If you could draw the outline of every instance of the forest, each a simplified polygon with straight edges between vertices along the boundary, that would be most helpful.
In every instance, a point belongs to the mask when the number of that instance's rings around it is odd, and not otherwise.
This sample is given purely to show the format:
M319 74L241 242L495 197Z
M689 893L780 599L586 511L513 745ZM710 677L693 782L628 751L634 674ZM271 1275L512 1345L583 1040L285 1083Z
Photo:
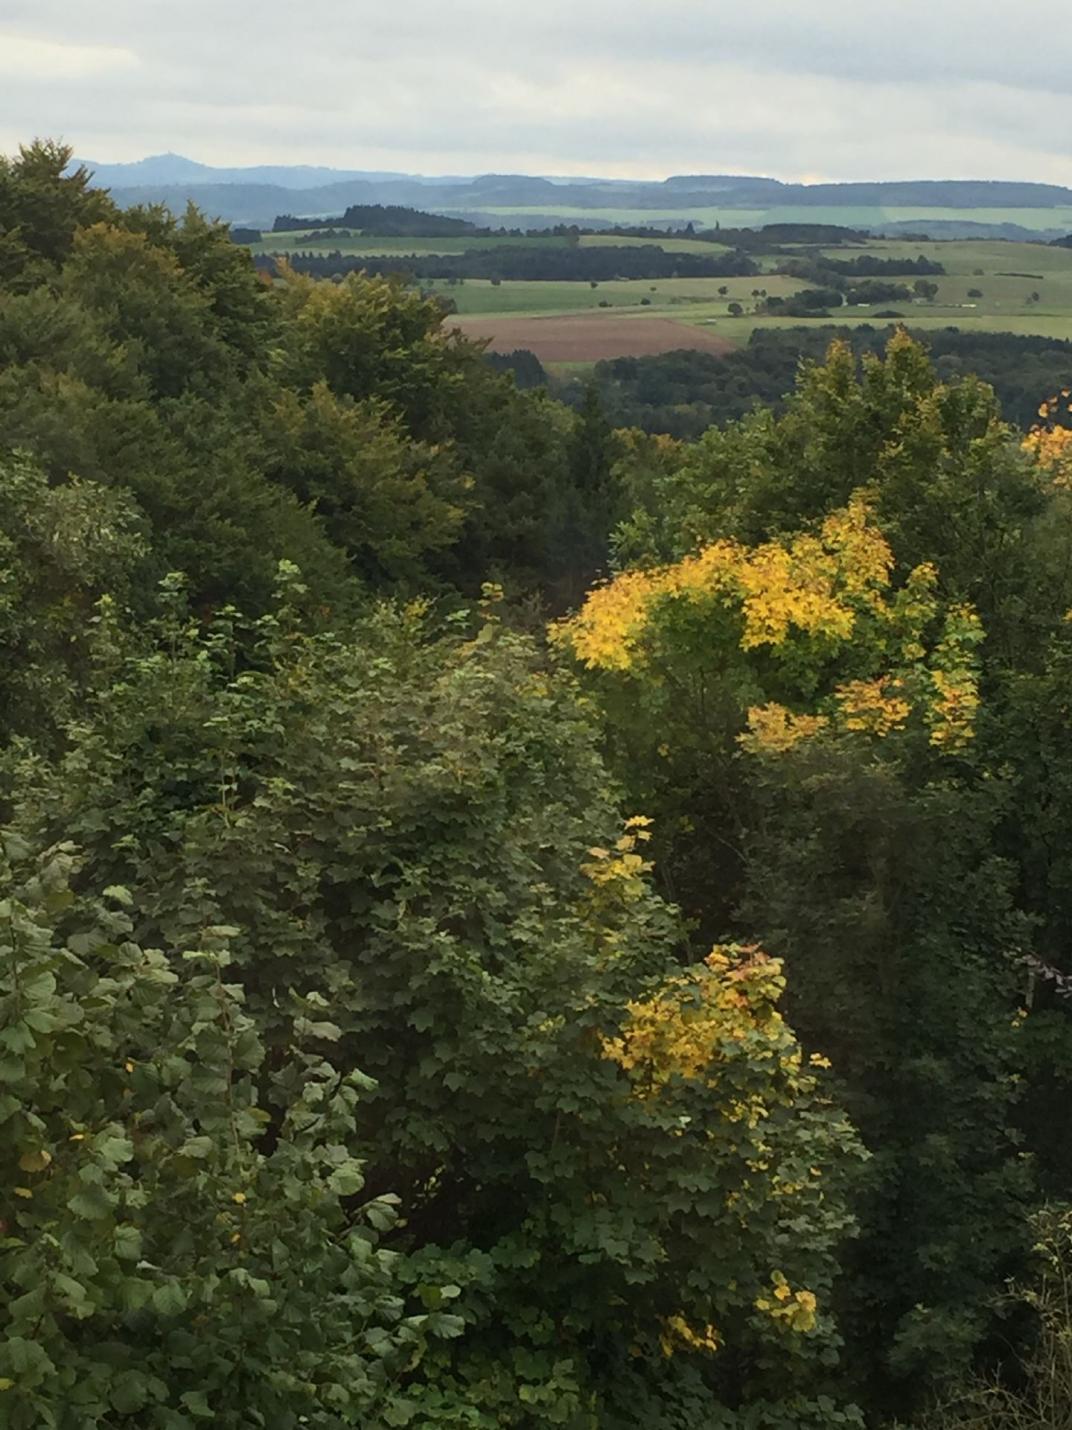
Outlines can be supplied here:
M285 264L269 275L197 208L119 207L59 143L36 141L0 163L0 1424L19 1430L192 1430L192 1426L464 1430L1065 1430L1072 1401L1072 743L1072 388L1038 349L991 349L993 384L955 340L931 350L904 328L818 335L799 364L767 334L741 354L766 375L760 403L675 438L616 410L603 372L569 403L494 366L448 322L442 302L368 271L326 283ZM1022 358L1040 384L1030 422L1002 410L1000 374Z
M774 328L753 332L747 345L721 356L687 349L658 356L617 358L596 363L588 377L551 376L531 353L489 354L489 361L513 372L519 385L549 385L556 396L578 408L585 400L589 384L595 384L603 411L615 426L681 438L697 438L709 427L740 419L759 405L781 411L793 387L801 359L820 360L834 340L850 344L856 354L882 353L896 328L889 322L878 325L868 323L849 328L830 323L809 327ZM1039 395L1057 392L1072 382L1072 341L1044 337L959 330L953 327L925 332L912 330L913 335L925 345L937 374L946 381L970 373L982 378L995 390L1004 418L1027 431L1038 422Z
M628 279L753 276L760 271L752 259L743 251L714 249L708 254L669 252L658 246L625 246L601 247L556 246L534 242L532 246L491 247L451 255L348 256L337 250L329 252L297 251L286 259L296 271L325 279L358 271L381 277L402 274L412 279L443 279L488 278L492 280L571 281L601 281L619 278ZM268 255L256 260L263 269L272 270L274 260Z
M482 232L474 223L397 205L370 204L366 205L350 205L340 217L314 221L325 226L355 228L364 233L397 236L429 236L474 235ZM316 225L313 221L288 215L278 215L272 226L273 232L284 232L307 229Z

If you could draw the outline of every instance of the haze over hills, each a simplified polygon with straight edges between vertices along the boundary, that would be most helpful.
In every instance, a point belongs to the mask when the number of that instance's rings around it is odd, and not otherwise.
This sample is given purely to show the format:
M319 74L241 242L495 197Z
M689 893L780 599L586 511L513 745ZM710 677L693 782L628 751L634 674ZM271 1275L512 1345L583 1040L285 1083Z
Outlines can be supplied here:
M271 165L214 167L171 152L129 162L99 163L91 159L76 159L74 163L84 165L94 173L97 183L106 187L130 187L177 184L268 184L290 189L307 189L342 181L371 179L388 180L409 178L405 173L370 170L340 170L325 166L297 165Z
M310 166L213 167L170 152L123 165L83 161L120 204L163 203L179 211L191 200L209 213L235 223L266 226L280 213L296 211L314 218L337 214L352 204L390 204L536 227L590 212L595 223L612 220L616 211L635 211L652 224L710 220L712 209L755 214L755 222L776 221L782 210L858 209L857 222L894 229L920 221L916 212L901 214L900 209L932 211L934 222L959 222L970 229L1019 227L1050 236L1068 231L1072 188L1035 182L959 180L886 181L802 184L761 176L716 174L678 175L655 181L566 178L516 174L485 174L477 176L426 176ZM981 210L974 222L968 211Z

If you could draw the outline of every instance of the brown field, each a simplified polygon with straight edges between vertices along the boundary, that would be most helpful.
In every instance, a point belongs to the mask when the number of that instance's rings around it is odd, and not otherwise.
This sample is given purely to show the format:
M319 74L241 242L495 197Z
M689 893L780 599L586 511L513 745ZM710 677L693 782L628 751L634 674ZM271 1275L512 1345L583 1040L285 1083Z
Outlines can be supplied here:
M528 348L543 362L592 362L613 357L654 355L680 349L694 349L718 353L730 352L735 345L728 340L692 326L664 318L628 317L581 314L564 316L501 316L472 315L454 317L449 321L468 337L489 340L490 349L499 353Z

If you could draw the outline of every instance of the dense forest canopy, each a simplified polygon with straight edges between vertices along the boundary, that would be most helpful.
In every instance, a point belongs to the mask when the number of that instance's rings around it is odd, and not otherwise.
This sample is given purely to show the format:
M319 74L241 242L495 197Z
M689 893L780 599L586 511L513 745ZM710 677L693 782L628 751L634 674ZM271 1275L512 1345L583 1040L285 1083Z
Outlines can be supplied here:
M542 245L485 248L457 255L415 255L347 257L338 250L331 252L295 251L287 260L296 271L324 278L358 272L374 275L401 274L413 279L485 278L503 280L603 281L618 278L643 279L749 276L760 271L745 252L720 250L707 254L668 252L657 246L586 248L574 246L553 247ZM269 257L258 258L258 266L274 272L275 261Z
M940 334L931 355L905 330L814 337L810 354L757 341L727 370L758 398L681 437L645 432L624 407L655 408L682 355L647 369L609 365L569 405L494 368L419 292L368 272L322 283L285 265L267 282L222 223L112 202L58 144L34 143L0 164L0 491L0 1417L15 1430L274 1426L742 1430L1055 1428L1046 1406L1067 1404L1070 1159L1072 703L1072 396L1063 349L992 347L994 380L1040 382L1031 423L1010 424L972 349Z
M430 213L401 205L355 204L347 207L341 217L315 220L298 218L288 214L277 216L272 226L272 232L283 232L306 229L318 226L352 228L363 234L398 236L446 236L472 234L480 232L476 225L468 221Z
M724 355L685 350L649 357L627 357L605 360L594 365L590 380L596 385L603 408L615 426L688 439L699 437L708 427L737 420L758 406L780 410L794 385L801 360L819 361L834 339L850 344L856 354L883 352L896 326L865 323L849 328L830 324L755 330L746 345ZM947 328L913 333L928 350L938 375L948 381L970 373L980 376L995 389L1005 418L1026 431L1037 423L1040 394L1047 395L1072 385L1072 342L1051 338ZM530 354L499 360L516 373L519 385L549 384L566 402L580 404L589 384L575 378L551 379ZM1057 414L1063 425L1072 425L1072 416Z

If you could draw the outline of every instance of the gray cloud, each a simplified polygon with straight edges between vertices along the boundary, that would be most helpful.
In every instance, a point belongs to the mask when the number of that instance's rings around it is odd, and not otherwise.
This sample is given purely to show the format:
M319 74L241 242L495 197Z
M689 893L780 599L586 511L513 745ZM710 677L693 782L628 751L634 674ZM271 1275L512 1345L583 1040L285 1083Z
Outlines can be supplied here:
M1017 8L987 0L766 0L751 7L725 0L543 0L537 7L503 0L401 0L395 4L324 0L303 10L288 0L265 0L250 9L211 0L105 0L76 8L67 0L6 0L0 15L0 145L6 150L33 134L62 134L79 152L103 160L128 159L168 148L216 163L302 162L443 172L501 169L656 177L679 171L748 171L788 177L1005 177L1072 183L1072 29L1057 6L1024 0Z

